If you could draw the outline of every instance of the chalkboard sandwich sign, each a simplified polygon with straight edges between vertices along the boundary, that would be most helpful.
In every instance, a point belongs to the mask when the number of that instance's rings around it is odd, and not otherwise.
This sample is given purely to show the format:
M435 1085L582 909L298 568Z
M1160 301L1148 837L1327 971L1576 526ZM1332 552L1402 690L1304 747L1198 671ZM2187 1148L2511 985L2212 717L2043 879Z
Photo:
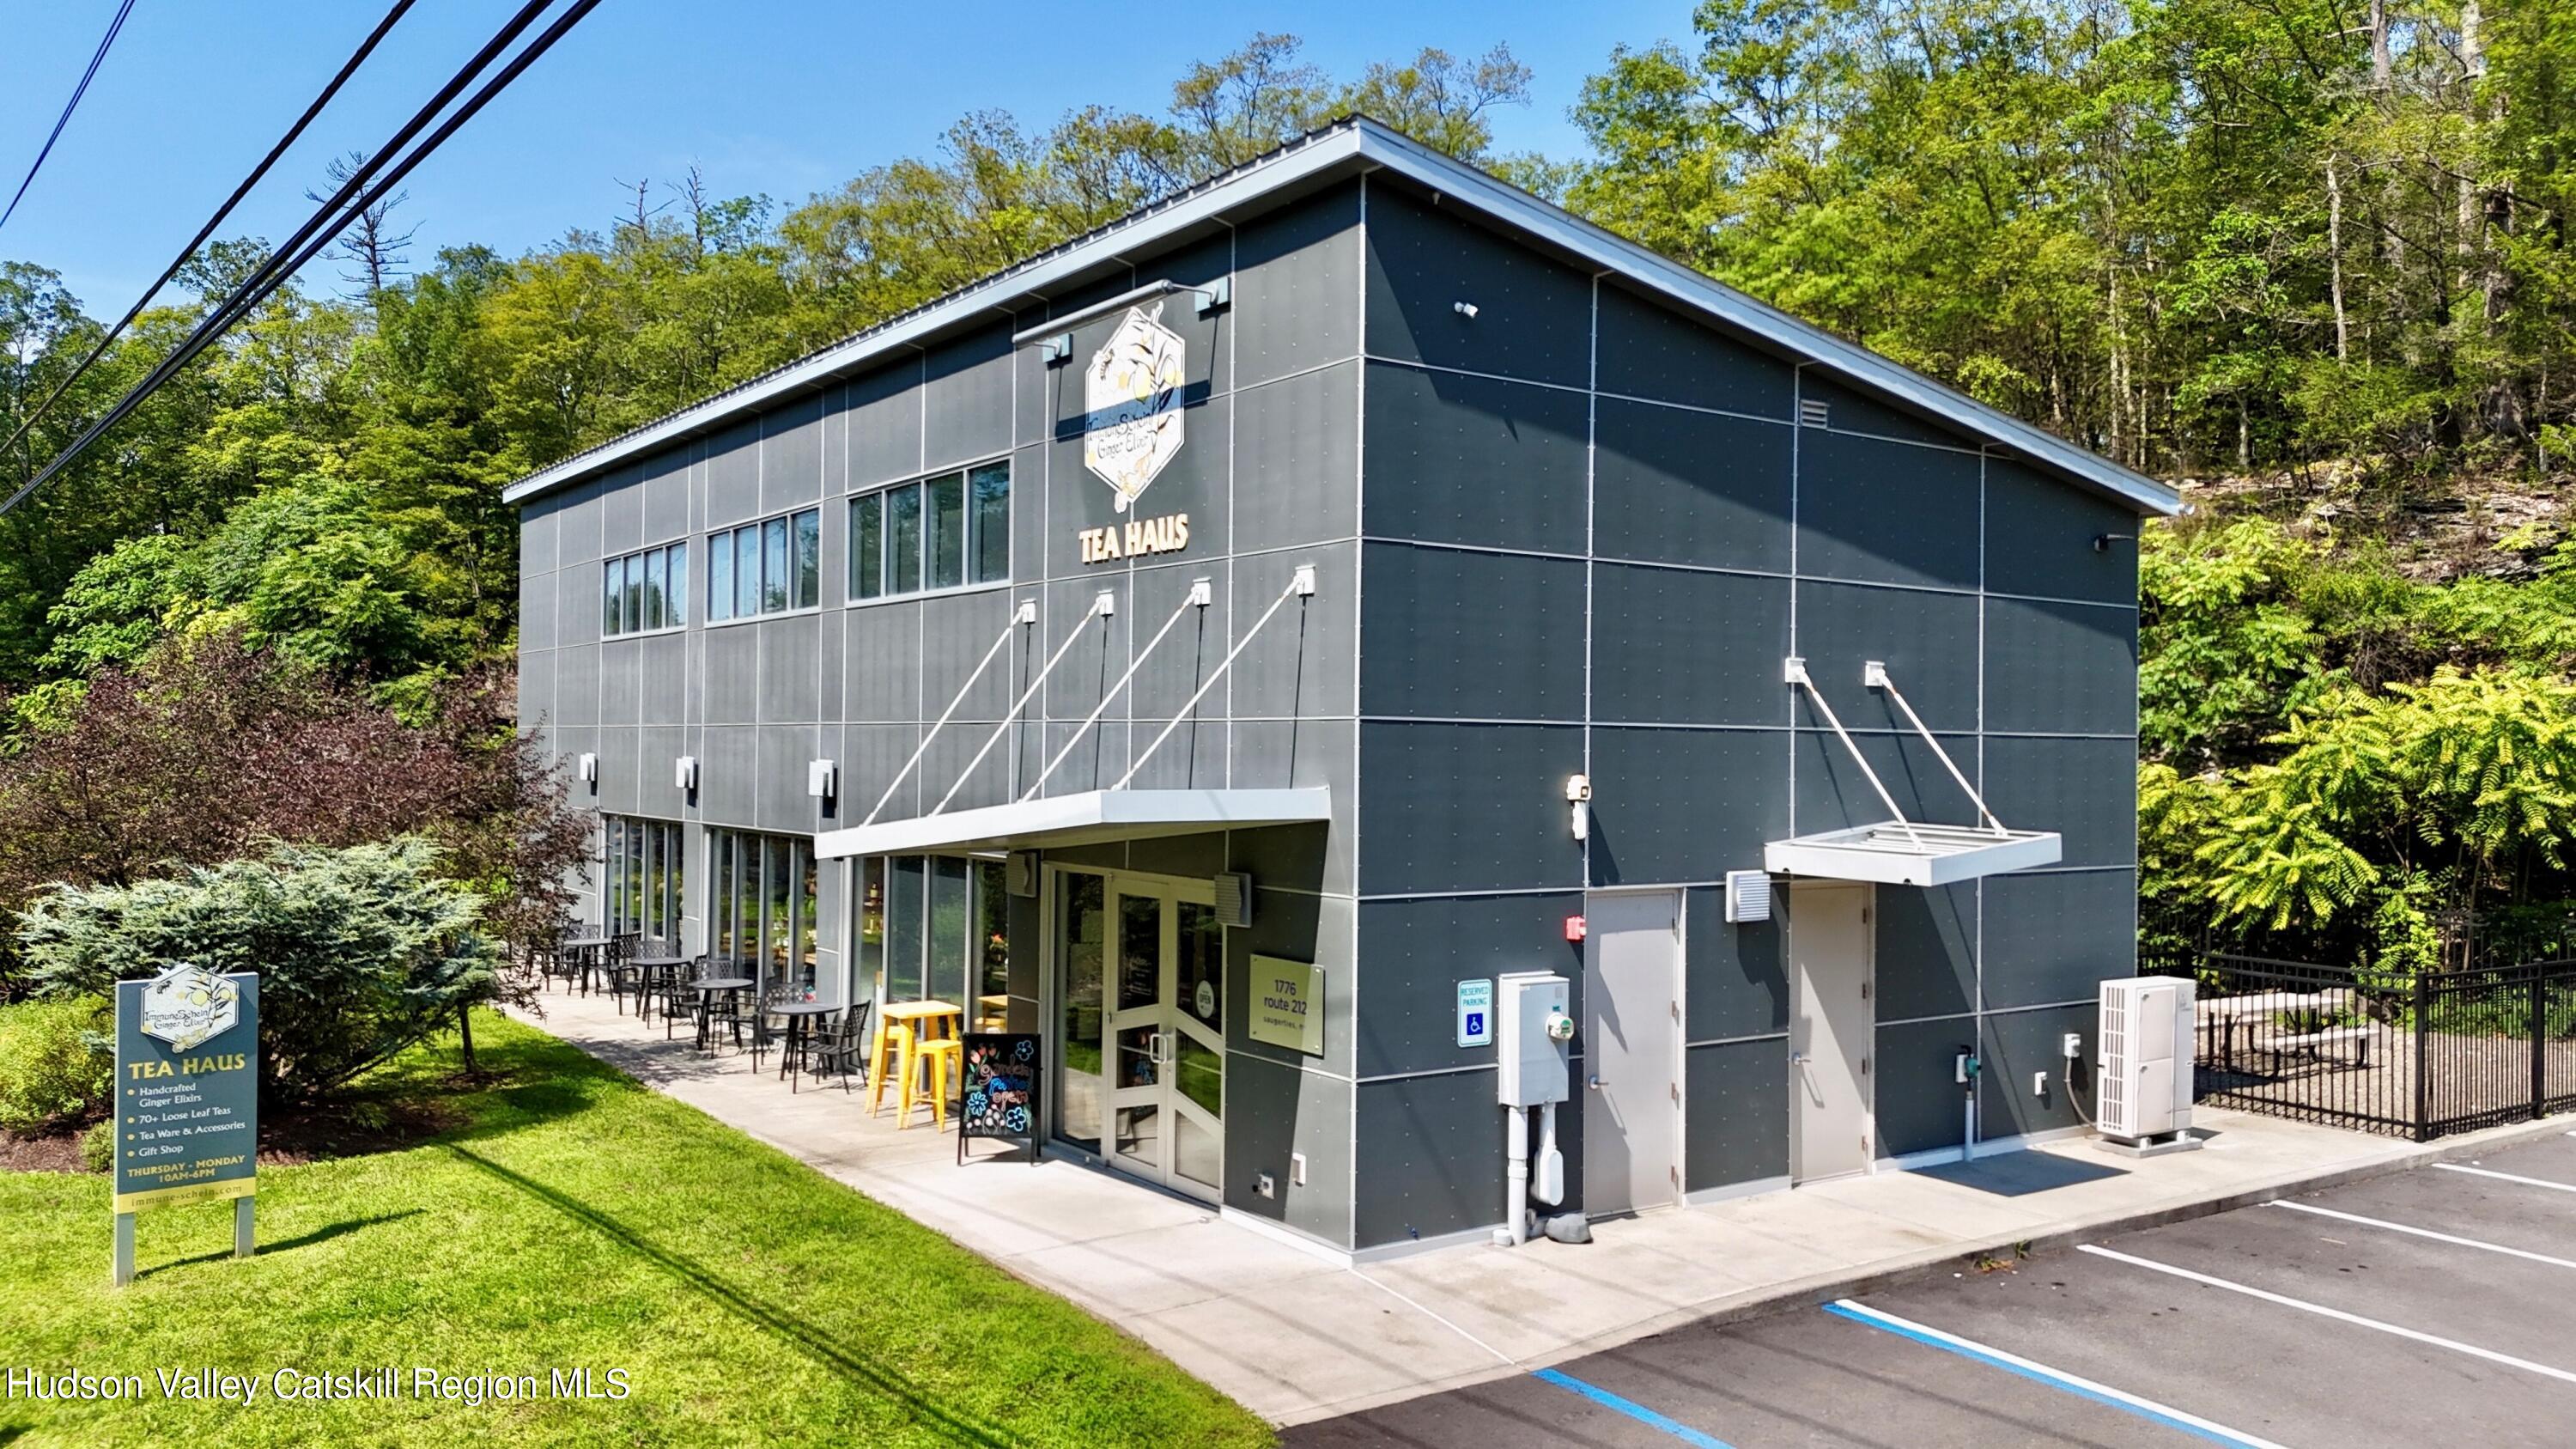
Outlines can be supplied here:
M962 1040L961 1107L959 1117L958 1162L964 1163L968 1139L997 1139L1025 1143L1031 1163L1039 1161L1041 1038L1029 1033L966 1033Z

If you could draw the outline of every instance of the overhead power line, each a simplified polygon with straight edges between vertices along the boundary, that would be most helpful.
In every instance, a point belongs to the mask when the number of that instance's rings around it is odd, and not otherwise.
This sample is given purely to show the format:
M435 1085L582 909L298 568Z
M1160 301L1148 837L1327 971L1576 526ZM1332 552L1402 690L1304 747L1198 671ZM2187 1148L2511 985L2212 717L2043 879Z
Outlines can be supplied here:
M79 81L34 161L5 209L0 211L0 227L5 225L26 193L81 101L88 87L133 8L134 0L123 0Z
M8 456L64 395L89 370L198 251L246 195L258 183L334 97L416 0L398 0L279 140L251 170L122 317L109 327L88 353L19 424L5 443L0 443L0 457Z
M0 505L0 515L18 506L306 264L358 213L379 200L594 9L601 0L577 0L421 141L390 166L385 164L553 2L531 0L397 134L352 173L346 182L272 257L231 292L180 345L56 457Z

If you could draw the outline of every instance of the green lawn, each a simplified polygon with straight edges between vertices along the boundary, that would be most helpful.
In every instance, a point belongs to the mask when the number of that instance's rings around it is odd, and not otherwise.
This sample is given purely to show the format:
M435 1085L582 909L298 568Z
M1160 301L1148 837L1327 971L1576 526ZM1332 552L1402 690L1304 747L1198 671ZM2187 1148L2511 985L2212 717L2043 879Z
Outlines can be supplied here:
M210 1364L264 1378L251 1408L161 1400L112 1405L0 1400L0 1445L453 1444L484 1436L547 1444L823 1444L1254 1445L1272 1441L1261 1422L1130 1338L884 1207L532 1029L486 1015L475 1024L479 1053L495 1084L448 1100L459 1126L410 1150L261 1171L259 1257L231 1262L228 1203L142 1214L137 1284L107 1287L111 1216L103 1177L0 1173L0 1366L109 1374ZM381 1365L492 1373L625 1369L632 1393L622 1401L276 1403L264 1381L282 1366L334 1373ZM386 1096L415 1095L455 1064L452 1043L402 1058L368 1085Z

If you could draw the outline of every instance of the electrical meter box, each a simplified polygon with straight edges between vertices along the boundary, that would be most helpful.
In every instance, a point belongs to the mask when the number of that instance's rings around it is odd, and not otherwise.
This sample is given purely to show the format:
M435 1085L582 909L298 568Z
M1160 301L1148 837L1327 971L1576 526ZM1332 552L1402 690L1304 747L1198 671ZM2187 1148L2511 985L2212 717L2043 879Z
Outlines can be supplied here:
M1570 987L1566 978L1552 973L1528 972L1502 975L1496 982L1498 1093L1500 1105L1524 1107L1567 1101L1570 1081L1569 1053L1575 1025L1570 1013Z

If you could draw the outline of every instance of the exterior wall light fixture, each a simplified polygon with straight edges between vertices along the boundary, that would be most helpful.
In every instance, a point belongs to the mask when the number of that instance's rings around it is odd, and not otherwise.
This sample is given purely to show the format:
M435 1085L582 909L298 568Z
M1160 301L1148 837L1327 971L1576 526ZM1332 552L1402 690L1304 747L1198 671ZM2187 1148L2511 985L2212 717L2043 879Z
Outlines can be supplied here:
M1592 797L1592 787L1587 775L1574 773L1565 782L1565 796L1570 808L1570 828L1573 839L1580 843L1588 839L1589 803Z
M585 752L578 755L576 761L576 773L580 780L595 787L599 779L599 761L596 753Z
M674 759L674 788L684 793L694 793L698 787L698 759L694 756L679 756Z
M1453 302L1453 311L1470 321L1474 320L1479 314L1479 307L1474 303L1462 300Z

